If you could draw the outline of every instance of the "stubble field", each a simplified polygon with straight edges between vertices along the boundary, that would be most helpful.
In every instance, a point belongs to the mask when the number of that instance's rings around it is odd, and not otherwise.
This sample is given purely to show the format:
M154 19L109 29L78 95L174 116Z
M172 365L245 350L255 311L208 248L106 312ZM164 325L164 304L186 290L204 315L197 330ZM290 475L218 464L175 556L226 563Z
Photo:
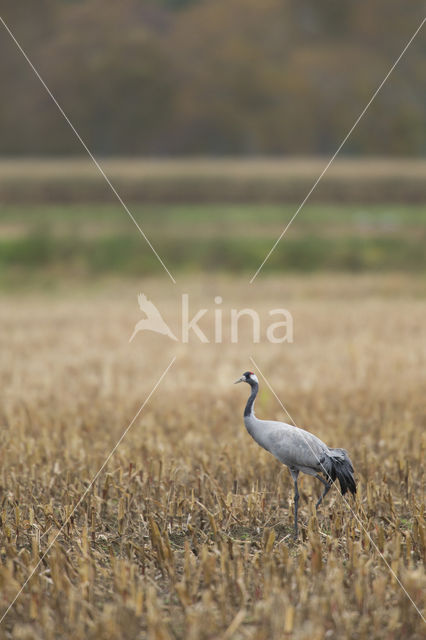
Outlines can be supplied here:
M261 640L343 638L421 638L425 627L420 615L424 578L425 539L423 479L426 364L426 286L421 278L394 275L261 276L251 287L245 277L180 278L176 287L162 278L48 293L1 294L1 553L0 580L2 616L35 567L36 571L0 624L0 637L10 638L242 639ZM328 445L348 448L356 469L359 490L355 501L343 500L335 486L316 515L313 506L323 486L305 475L301 481L299 542L292 541L292 482L287 470L253 442L243 426L242 413L249 389L231 383L252 365L251 355L294 420L323 439ZM212 342L202 345L194 336L188 345L157 335L141 332L129 345L128 340L141 315L135 300L140 289L154 300L174 331L179 334L180 294L189 292L191 309L209 308L201 325ZM242 322L239 344L230 344L227 321L230 306L239 309L249 306L258 310L262 320L262 343L252 345L249 323ZM273 345L263 339L269 309L285 306L294 318L294 343ZM261 388L256 408L258 416L289 421L259 373ZM173 364L91 487L91 482L174 356ZM213 343L214 296L222 296L224 343Z

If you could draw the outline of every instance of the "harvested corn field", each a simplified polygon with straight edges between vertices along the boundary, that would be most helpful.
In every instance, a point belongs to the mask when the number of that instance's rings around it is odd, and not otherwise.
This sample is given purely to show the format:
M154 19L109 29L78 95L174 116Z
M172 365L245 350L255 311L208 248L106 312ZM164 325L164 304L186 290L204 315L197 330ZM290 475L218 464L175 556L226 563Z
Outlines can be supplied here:
M1 636L7 638L251 639L255 640L345 638L421 638L425 626L422 620L425 544L423 479L426 363L426 291L423 280L403 276L318 276L264 278L251 286L236 278L180 279L176 289L162 278L60 293L2 294L1 305L1 595ZM293 541L293 489L289 471L253 442L243 426L242 413L249 389L231 383L252 365L252 356L297 424L313 432L331 446L347 448L355 465L358 488L356 499L342 498L335 485L316 514L314 504L323 487L316 480L303 475L300 481L299 541ZM192 334L188 344L145 331L127 342L140 315L135 296L141 289L153 299L179 338L180 292L189 291L192 311L204 307L210 309L200 324L211 342L203 344ZM242 322L239 343L232 345L226 327L230 307L244 308L254 291L259 316L280 305L290 310L294 323L294 343L253 343L250 322ZM260 375L261 387L256 410L259 417L289 421ZM223 344L214 344L214 296L223 297ZM175 360L151 396L151 392L174 356Z

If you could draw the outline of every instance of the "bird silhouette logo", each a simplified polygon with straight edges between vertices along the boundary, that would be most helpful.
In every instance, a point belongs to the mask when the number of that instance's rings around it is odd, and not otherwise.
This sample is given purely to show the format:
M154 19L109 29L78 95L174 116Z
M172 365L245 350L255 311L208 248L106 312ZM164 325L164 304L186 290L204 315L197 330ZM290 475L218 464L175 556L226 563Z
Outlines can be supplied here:
M179 340L173 333L162 317L160 313L154 304L144 294L140 293L138 296L138 303L141 310L147 317L139 320L136 324L132 335L129 340L129 344L132 341L138 332L147 330L166 335L177 342Z

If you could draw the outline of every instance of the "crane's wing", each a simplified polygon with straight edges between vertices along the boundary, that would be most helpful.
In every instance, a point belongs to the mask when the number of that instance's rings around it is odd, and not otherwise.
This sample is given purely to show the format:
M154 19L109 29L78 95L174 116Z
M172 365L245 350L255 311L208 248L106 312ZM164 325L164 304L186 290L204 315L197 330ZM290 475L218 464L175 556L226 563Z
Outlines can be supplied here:
M288 466L298 468L306 473L322 471L322 459L329 448L321 440L309 432L285 423L270 421L261 421L264 431L265 446L275 457Z

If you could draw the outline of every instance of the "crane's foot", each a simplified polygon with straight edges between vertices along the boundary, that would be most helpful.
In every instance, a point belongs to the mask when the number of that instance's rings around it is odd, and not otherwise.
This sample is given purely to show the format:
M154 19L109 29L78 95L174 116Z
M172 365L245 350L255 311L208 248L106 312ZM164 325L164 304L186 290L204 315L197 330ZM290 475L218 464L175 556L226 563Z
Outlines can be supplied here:
M325 497L331 488L332 487L332 483L327 481L318 474L316 474L316 478L320 480L324 485L325 486L324 490L322 494L318 500L315 508L318 509L322 502L324 497Z
M299 523L295 522L294 527L293 537L294 541L297 541L298 539L298 524Z

